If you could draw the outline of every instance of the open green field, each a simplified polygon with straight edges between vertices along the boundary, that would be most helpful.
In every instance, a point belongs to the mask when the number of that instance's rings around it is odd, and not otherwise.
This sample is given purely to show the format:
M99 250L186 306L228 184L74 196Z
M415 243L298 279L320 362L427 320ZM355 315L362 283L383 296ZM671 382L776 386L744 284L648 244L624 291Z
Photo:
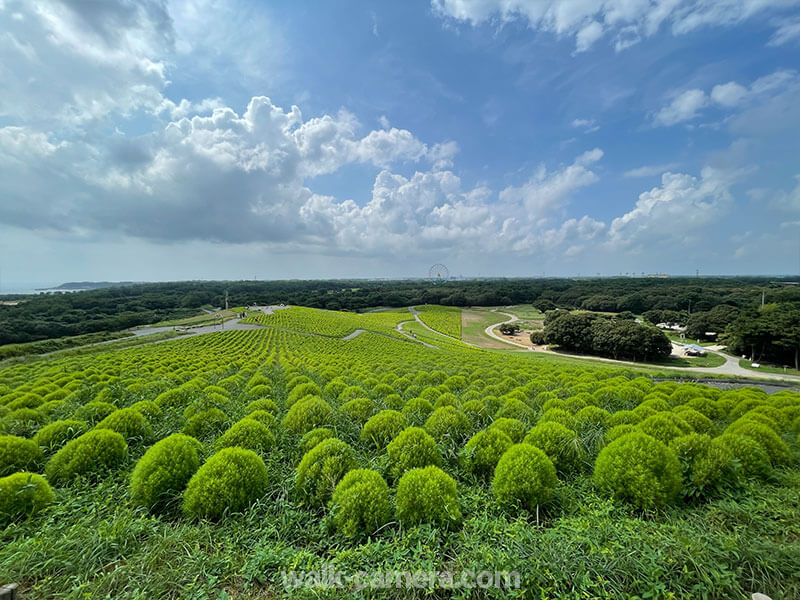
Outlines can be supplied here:
M412 322L402 325L417 341L396 332L397 323L414 319L407 310L362 314L292 308L271 314L262 328L209 333L127 348L94 348L90 354L60 354L0 369L0 583L17 582L21 598L408 598L559 598L744 599L759 591L776 600L800 598L800 394L787 390L771 395L752 387L724 391L702 384L652 380L667 373L657 367L631 368L551 355L474 348ZM419 586L378 588L377 573L436 573ZM501 587L451 589L445 572L459 580L471 572L496 574ZM465 310L461 315L463 340L478 335L485 320L499 315ZM341 586L319 574L332 571L342 576ZM365 333L341 340L359 328Z

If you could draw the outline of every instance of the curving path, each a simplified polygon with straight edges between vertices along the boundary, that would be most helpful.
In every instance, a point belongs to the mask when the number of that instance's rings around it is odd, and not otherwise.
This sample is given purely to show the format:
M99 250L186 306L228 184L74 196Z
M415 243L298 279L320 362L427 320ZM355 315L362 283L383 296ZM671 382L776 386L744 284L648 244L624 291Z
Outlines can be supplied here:
M576 355L554 351L547 348L536 351L559 356L641 367L645 367L686 372L694 372L743 377L784 381L800 383L800 377L796 376L771 373L761 373L741 367L738 363L738 359L715 349L705 348L710 352L722 356L725 360L725 364L715 367L684 367L653 365L586 355ZM493 309L492 312L509 317L508 320L491 325L485 329L486 335L507 344L531 350L530 347L504 338L494 333L494 328L506 323L512 323L520 319L516 316ZM673 349L681 350L681 345L673 342Z
M411 313L414 317L415 321L421 325L424 328L428 330L437 335L452 339L460 342L466 345L471 347L478 348L478 346L470 343L442 333L432 328L423 322L419 317L420 311L417 311L415 307L411 306L408 308Z

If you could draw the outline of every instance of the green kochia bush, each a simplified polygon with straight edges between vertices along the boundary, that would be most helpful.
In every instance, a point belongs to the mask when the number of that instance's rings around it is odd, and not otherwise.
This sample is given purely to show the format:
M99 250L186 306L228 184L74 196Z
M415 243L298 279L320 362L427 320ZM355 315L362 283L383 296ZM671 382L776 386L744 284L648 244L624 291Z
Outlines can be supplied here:
M594 480L596 485L616 497L643 509L650 509L665 505L673 501L681 489L681 466L674 452L659 440L640 432L636 431L617 438L601 451L595 463Z
M387 449L390 465L390 470L393 477L397 478L410 469L425 467L431 465L440 466L442 459L435 441L425 430L417 427L409 427L402 432L388 444Z
M682 466L683 478L683 495L689 497L708 497L721 490L727 484L733 483L733 476L732 465L733 455L729 449L723 444L711 439L708 435L693 433L673 439L669 447L675 452Z
M665 412L660 412L647 418L636 426L637 430L650 436L664 443L668 443L673 439L692 432L691 426L679 416L673 413Z
M303 399L293 404L284 418L282 423L285 428L297 434L303 434L313 429L330 425L333 419L333 411L329 404L317 396L312 396Z
M26 472L20 472L0 478L0 526L19 517L28 517L54 501L54 495L52 489L46 480L38 474Z
M502 417L493 421L488 429L498 429L504 433L515 443L519 443L523 440L527 427L521 420L506 417Z
M187 517L217 519L229 512L242 512L266 493L269 480L268 471L263 461L255 452L241 448L226 448L216 453L203 464L191 478L183 496L183 512Z
M766 425L753 421L739 420L727 428L726 433L745 436L750 438L757 442L767 453L773 465L776 466L788 464L791 460L791 455L787 445L773 429Z
M551 498L558 481L554 465L544 452L535 446L523 443L515 445L505 452L498 462L492 484L492 490L499 503L506 506L520 506L529 510L534 510L536 506L546 504Z
M28 408L20 408L8 413L0 422L0 433L4 433L24 437L31 437L46 421L46 417L39 410Z
M204 447L194 438L181 434L173 434L153 445L137 463L131 476L130 491L133 502L149 509L160 509L179 496L200 465L200 457Z
M470 439L460 453L459 460L464 469L478 476L484 477L490 475L494 470L500 458L513 444L511 439L499 429L490 429L486 431L480 431Z
M69 441L88 431L88 426L84 421L70 420L60 420L47 425L38 431L34 437L34 442L46 452L53 452L58 450Z
M116 406L107 402L93 401L82 406L75 411L73 415L73 419L78 420L85 421L92 425L101 421L112 413L117 410Z
M398 484L396 500L396 512L397 520L405 525L413 525L424 522L444 526L457 525L461 520L461 514L457 494L456 482L442 470L434 466L430 466L422 468L412 469L403 475Z
M85 475L97 475L122 464L127 456L127 445L123 436L116 432L104 429L90 431L69 442L48 461L45 468L46 475L51 482L55 484L64 483L78 476Z
M332 513L334 526L349 537L372 533L389 521L391 514L391 506L388 486L382 476L374 470L366 469L355 469L347 473L337 485L332 496Z
M304 455L315 446L326 439L332 438L336 437L333 431L327 428L316 428L304 434L300 442L300 449L303 455Z
M552 421L541 423L531 429L525 437L523 442L537 447L543 451L553 463L558 473L564 475L577 472L582 468L585 454L582 444L576 432L557 422Z
M376 446L379 450L385 448L387 444L406 428L408 424L406 419L400 412L393 410L384 410L370 418L363 427L361 433L361 439L365 442L370 442Z
M121 434L129 444L136 442L147 441L152 435L150 425L144 416L133 408L124 408L113 412L96 425L96 429L108 429Z
M216 408L212 408L193 415L186 423L183 428L182 432L187 435L198 438L202 438L212 434L217 434L223 430L228 420L227 414Z
M418 396L407 401L401 411L410 424L417 426L423 424L433 411L433 406L429 400Z
M276 437L268 427L262 423L252 418L245 418L235 424L216 441L216 448L219 449L230 447L239 447L255 451L261 454L265 454L274 448L277 442Z
M260 398L249 403L246 408L246 413L251 413L260 410L267 411L276 414L279 412L277 404L271 399L267 398Z
M296 489L298 494L305 503L312 506L322 506L330 499L335 487L348 471L358 468L354 450L346 443L337 439L328 439L319 443L304 456L297 469L296 478Z
M43 459L43 454L38 444L31 440L16 436L10 435L0 435L0 476L10 475L15 472L20 471L34 470L39 466Z
M713 440L729 450L741 467L742 474L749 477L755 477L765 479L770 477L772 473L772 469L769 456L766 451L757 441L750 437L732 433L726 433Z
M472 425L469 419L462 411L450 406L446 406L435 410L427 420L424 427L427 432L435 439L440 442L447 440L457 443L461 443L469 434L472 428Z

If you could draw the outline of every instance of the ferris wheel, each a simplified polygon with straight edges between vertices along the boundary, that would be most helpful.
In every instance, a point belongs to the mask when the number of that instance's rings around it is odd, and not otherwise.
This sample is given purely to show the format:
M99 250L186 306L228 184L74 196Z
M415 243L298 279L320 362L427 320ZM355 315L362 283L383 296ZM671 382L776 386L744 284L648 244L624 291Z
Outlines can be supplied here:
M431 282L435 285L439 285L444 283L450 278L449 269L443 264L438 263L431 266L428 273L428 277Z

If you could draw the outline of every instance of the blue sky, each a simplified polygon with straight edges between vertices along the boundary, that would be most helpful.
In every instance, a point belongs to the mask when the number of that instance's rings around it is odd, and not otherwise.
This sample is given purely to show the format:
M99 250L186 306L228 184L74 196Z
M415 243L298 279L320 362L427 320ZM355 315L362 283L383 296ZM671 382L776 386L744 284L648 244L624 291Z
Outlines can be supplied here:
M0 267L4 282L79 280L424 276L430 263L443 262L456 274L513 276L639 273L797 274L800 261L800 0L435 0L431 2L241 2L217 0L72 2L0 0Z

